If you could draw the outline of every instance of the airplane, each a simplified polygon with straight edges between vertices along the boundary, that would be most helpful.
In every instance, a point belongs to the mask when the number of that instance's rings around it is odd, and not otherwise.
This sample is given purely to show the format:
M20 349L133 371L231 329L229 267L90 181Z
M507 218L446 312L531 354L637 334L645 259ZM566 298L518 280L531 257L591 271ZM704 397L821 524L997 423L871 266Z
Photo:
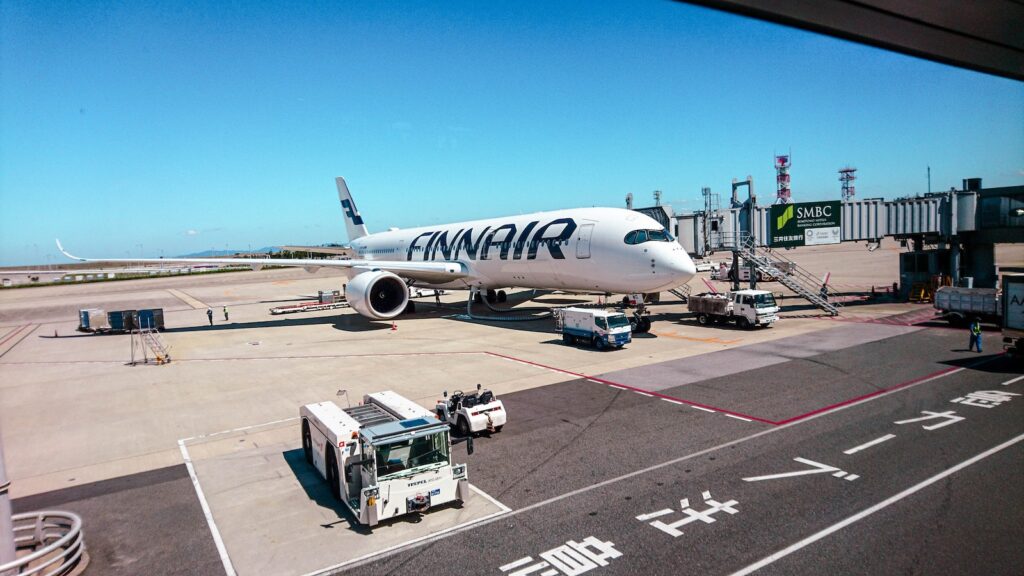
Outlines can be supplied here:
M250 265L255 271L267 265L302 267L311 273L322 267L344 268L347 277L346 294L350 307L363 316L375 320L391 320L408 309L410 286L432 289L469 289L471 299L479 300L483 290L489 302L506 300L503 288L512 287L606 294L652 293L674 289L688 282L696 273L694 264L683 247L654 219L638 212L616 208L579 208L408 229L395 229L369 234L343 177L336 177L336 185L354 258L350 260L229 258L89 259L70 255L57 240L57 246L65 256L79 261L228 264Z

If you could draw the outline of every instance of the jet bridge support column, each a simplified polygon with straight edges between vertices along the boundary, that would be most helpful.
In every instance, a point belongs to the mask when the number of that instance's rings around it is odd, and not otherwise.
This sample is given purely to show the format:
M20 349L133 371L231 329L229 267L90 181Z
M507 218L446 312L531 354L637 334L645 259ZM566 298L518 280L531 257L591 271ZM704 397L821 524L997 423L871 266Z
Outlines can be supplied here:
M740 207L740 221L743 234L752 242L755 249L758 241L755 236L756 198L752 177L748 175L747 180L739 181L734 179L732 183L732 199L734 207L739 204L737 191L739 187L746 186L748 193L748 199ZM733 251L733 268L736 272L735 276L734 289L739 290L740 277L738 262L738 251L742 249L742 237ZM756 267L753 261L749 261L749 288L756 289L757 284L757 274Z

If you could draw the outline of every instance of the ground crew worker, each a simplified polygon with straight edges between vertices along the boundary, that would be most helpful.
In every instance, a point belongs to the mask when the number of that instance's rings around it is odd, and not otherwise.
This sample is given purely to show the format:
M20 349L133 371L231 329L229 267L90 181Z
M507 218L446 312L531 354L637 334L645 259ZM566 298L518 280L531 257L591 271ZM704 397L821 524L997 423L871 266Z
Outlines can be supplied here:
M969 352L977 345L977 352L982 353L982 338L979 318L975 318L971 323L969 328L970 334Z
M208 308L207 313L208 319L211 326L213 325L213 313L212 308Z
M229 315L226 306L223 307L224 320L227 321L229 320Z

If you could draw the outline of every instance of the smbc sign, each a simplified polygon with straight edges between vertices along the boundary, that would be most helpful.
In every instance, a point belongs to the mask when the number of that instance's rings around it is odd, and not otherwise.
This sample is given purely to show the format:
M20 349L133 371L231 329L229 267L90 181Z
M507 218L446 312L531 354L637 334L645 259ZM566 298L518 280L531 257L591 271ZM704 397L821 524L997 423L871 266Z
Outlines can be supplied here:
M768 245L772 247L787 247L838 244L841 240L841 201L836 201L789 204L777 204L771 206L769 222L770 232Z

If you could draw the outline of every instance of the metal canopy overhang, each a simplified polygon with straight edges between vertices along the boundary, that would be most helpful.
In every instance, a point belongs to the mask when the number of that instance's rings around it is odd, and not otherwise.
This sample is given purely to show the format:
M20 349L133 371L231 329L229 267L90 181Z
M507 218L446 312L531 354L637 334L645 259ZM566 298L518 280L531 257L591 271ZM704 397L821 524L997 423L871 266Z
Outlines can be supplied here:
M897 0L684 0L691 3L833 36L942 63L1017 80L1024 80L1024 4L1011 0L975 0L968 2L953 0L910 1Z

